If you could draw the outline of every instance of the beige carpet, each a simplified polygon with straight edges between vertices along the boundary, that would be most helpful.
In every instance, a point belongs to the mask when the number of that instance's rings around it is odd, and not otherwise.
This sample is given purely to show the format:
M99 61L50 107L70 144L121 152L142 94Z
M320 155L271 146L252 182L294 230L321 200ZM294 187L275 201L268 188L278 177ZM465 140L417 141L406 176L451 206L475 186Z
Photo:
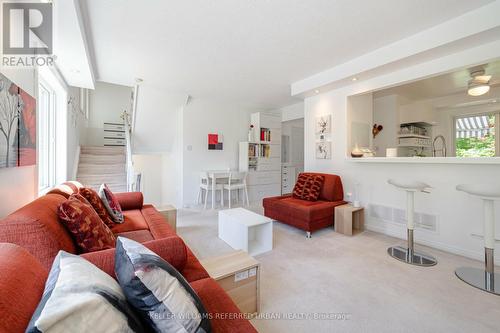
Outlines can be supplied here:
M386 254L387 247L404 241L367 231L352 237L336 234L331 228L315 233L312 239L306 239L303 231L278 223L274 223L274 251L255 257L262 263L261 296L261 312L267 316L289 316L287 320L253 319L252 324L261 332L500 332L500 297L482 292L463 283L454 276L454 268L462 266L482 267L480 262L429 248L417 246L438 258L438 265L430 268L417 267L398 262ZM200 259L234 251L229 246L217 237L217 211L197 209L179 210L178 232ZM315 319L315 314L325 314L335 318L332 314L347 314L346 320L324 319ZM261 213L261 209L254 206L253 211Z

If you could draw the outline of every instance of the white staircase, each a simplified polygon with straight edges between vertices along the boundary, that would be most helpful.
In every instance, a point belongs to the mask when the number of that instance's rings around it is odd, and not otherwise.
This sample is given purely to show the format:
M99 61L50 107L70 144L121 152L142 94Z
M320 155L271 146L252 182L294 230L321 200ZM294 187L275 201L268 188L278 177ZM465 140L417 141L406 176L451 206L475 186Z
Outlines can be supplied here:
M86 146L82 146L80 151L79 164L77 174L77 180L84 185L92 188L97 191L102 183L106 183L113 192L127 192L126 152L125 147Z

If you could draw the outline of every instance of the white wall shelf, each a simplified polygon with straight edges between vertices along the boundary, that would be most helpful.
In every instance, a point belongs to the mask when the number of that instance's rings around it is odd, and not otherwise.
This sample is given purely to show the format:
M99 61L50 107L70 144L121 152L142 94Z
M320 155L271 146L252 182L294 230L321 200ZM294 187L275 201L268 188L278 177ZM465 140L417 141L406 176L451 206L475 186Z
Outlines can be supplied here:
M281 195L281 180L280 176L281 168L281 120L280 115L260 112L251 115L251 123L254 127L254 133L255 139L251 142L240 142L239 147L239 168L241 172L249 172L247 182L250 201L256 202L261 200L265 197ZM261 140L261 129L264 129L264 138L267 140Z

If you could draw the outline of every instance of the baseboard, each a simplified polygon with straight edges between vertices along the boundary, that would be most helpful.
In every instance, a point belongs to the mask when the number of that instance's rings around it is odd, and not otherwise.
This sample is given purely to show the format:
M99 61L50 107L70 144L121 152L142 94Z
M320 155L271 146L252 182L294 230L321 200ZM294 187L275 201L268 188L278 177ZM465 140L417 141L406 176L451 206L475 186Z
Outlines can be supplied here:
M458 255L483 262L484 262L484 250L482 249L478 251L472 251L466 250L440 242L426 240L418 238L416 234L415 241L417 244L421 244L427 246L450 253ZM371 231L402 239L406 239L406 229L403 227L395 226L385 222L381 221L377 224L371 223L365 223L365 229ZM495 260L495 265L500 265L500 260Z

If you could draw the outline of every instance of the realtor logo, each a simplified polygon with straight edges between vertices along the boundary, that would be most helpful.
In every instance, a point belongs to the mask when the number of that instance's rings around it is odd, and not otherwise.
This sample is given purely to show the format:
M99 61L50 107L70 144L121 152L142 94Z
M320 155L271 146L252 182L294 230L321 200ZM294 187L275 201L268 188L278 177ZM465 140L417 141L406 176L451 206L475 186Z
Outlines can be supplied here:
M47 55L52 54L53 39L52 34L52 3L17 3L3 3L3 53L21 55L21 54L38 55L42 54Z

